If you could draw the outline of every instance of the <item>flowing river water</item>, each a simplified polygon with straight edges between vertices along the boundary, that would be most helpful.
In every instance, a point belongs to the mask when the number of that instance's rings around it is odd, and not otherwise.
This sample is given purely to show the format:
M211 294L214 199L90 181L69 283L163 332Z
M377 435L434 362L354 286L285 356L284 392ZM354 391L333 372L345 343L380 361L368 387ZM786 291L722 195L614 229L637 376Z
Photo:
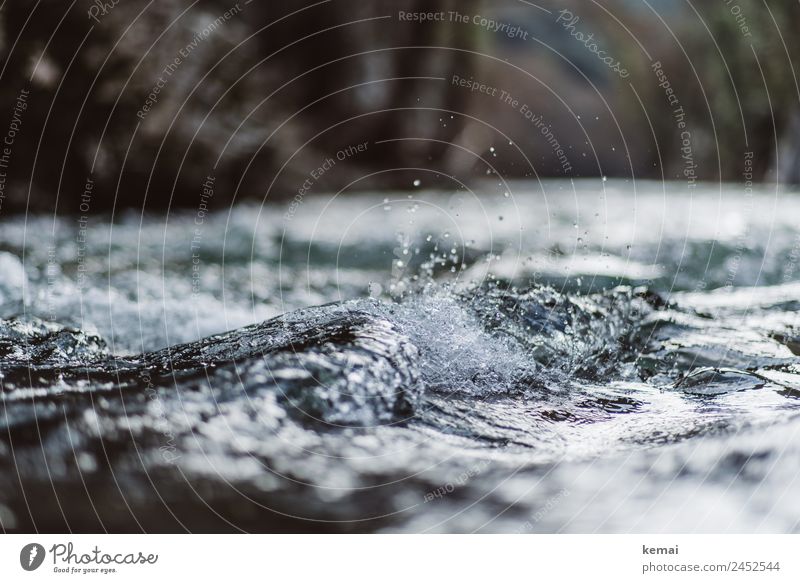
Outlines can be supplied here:
M158 216L129 212L113 217L22 216L0 220L0 523L5 531L310 531L361 532L795 532L800 530L800 319L800 195L773 188L753 192L735 184L687 189L685 184L587 180L485 185L480 193L427 191L306 197L293 204L244 205Z

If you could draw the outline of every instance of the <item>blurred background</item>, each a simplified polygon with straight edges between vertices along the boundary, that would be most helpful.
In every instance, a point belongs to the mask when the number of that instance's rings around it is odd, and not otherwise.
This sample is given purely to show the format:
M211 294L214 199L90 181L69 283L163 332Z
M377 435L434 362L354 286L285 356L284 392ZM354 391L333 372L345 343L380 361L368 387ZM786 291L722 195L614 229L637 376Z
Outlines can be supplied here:
M0 133L4 143L0 213L43 211L74 214L132 207L156 210L197 206L211 178L215 208L239 199L289 201L299 193L411 188L419 168L430 169L424 187L447 189L497 173L506 178L610 176L629 179L797 182L800 178L800 93L793 64L799 55L800 2L741 0L692 3L675 0L544 1L430 0L332 0L252 1L213 0L103 1L6 0L0 9ZM419 22L421 13L440 13L442 18ZM317 171L334 158L336 171ZM453 75L475 84L453 83Z

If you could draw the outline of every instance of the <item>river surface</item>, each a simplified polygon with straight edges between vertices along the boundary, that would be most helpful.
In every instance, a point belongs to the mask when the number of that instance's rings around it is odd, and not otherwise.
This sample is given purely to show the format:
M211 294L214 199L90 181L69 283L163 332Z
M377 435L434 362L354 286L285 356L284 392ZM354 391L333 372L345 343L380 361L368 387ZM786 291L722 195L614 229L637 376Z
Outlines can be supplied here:
M739 185L707 186L594 180L483 184L478 192L426 191L423 177L410 192L306 196L295 205L250 203L154 216L128 211L115 217L22 216L0 219L0 526L7 531L604 532L798 532L800 526L800 194L773 188L750 191Z

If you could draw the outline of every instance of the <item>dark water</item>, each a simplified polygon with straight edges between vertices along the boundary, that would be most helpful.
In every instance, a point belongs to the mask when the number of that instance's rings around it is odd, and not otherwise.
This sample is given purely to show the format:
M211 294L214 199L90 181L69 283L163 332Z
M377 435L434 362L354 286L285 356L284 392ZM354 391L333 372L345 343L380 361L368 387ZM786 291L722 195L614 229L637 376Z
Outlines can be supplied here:
M514 185L513 191L488 183L483 194L429 192L309 198L287 216L285 206L240 207L203 216L89 218L88 224L39 216L5 221L0 229L0 375L0 521L6 530L256 531L783 532L800 530L800 400L800 298L800 196L779 191L747 192L735 186L684 191L686 186L597 182Z

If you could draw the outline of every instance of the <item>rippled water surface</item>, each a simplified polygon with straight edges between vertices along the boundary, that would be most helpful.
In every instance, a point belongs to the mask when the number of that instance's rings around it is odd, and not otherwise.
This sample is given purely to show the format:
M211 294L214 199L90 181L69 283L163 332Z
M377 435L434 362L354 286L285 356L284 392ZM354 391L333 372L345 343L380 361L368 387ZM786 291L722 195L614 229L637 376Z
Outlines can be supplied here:
M483 192L428 192L306 197L294 211L288 205L240 206L197 215L89 217L87 221L39 216L5 219L0 226L0 522L6 530L286 531L605 532L783 532L800 530L800 328L800 195L779 190L748 191L734 185L687 191L684 185L589 181L486 185Z

